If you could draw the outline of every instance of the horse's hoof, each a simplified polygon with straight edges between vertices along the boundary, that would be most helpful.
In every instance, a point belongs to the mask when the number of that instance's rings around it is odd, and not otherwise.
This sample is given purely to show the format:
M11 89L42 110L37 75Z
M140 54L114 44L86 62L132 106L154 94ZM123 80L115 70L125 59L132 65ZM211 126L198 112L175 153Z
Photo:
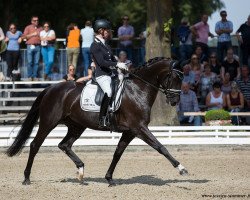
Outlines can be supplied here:
M83 181L84 175L83 167L80 167L78 170L78 179L79 181Z
M111 187L116 186L115 182L111 179L107 179L107 180L109 184L108 188L109 187Z
M188 171L186 169L182 169L181 171L180 169L180 175L185 176L189 175L188 174Z
M30 183L31 183L29 179L25 179L22 183L22 185L30 185Z

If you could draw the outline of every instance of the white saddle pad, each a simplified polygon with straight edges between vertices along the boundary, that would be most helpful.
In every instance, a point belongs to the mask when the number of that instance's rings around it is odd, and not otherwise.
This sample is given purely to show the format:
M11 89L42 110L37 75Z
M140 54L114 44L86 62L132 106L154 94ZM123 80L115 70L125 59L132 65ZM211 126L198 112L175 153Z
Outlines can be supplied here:
M91 84L91 80L87 82L85 87L84 87L82 92L81 94L80 105L82 109L82 110L92 112L99 112L100 110L100 106L95 103L95 97L97 92L98 86L94 84ZM117 110L120 106L121 102L121 93L124 86L124 82L123 80L122 84L119 84L119 88L114 102L112 103L112 107L110 108L113 112Z

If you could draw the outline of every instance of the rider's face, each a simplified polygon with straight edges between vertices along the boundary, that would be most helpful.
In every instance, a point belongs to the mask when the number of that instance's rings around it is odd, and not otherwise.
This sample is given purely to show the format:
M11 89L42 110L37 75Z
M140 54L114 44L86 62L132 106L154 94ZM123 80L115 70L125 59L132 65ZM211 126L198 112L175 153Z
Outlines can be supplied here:
M103 36L105 40L110 39L111 33L110 35L110 30L105 29L104 31L104 35Z

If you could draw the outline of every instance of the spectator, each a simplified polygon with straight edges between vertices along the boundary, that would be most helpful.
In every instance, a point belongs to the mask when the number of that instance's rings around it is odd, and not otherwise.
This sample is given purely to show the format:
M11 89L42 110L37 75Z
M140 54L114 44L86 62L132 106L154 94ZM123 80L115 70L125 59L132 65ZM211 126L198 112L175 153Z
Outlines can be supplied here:
M198 61L202 64L204 64L208 62L208 59L206 55L204 54L201 46L197 45L195 48L194 54L196 54L198 58Z
M79 43L80 35L80 30L79 30L77 25L73 23L71 23L67 28L67 47L67 55L68 65L72 65L76 67L80 51L80 41Z
M64 77L63 75L63 80L66 81L75 81L79 78L78 77L75 73L75 68L71 63L68 67L68 72Z
M233 49L231 48L230 47L227 51L227 57L225 61L223 61L221 71L221 76L223 81L225 77L225 73L228 72L230 75L230 81L233 81L234 79L239 77L240 75L240 70L239 63L238 61L234 59L233 54Z
M238 80L237 78L237 84L244 97L244 109L241 111L248 112L250 111L250 83L249 70L248 66L245 65L241 67L241 76ZM250 118L248 117L244 118L241 118L243 124L250 124Z
M232 112L237 112L241 111L242 108L243 110L244 104L244 99L243 95L239 90L236 82L232 82L231 85L231 87L232 89L230 93L226 95L228 109ZM233 118L232 116L232 123L235 125L239 125L239 121L240 121L238 116L234 116Z
M221 86L219 82L215 82L213 85L213 90L207 95L206 100L206 106L208 107L208 111L209 110L224 109L222 108L226 107L226 98L222 91L221 90Z
M146 50L145 49L147 34L148 34L146 30L145 30L139 34L139 37L141 41L140 52L140 63L143 64L145 63Z
M223 55L228 49L228 48L232 46L230 33L232 33L233 29L233 24L232 22L227 20L227 12L224 10L220 12L221 20L222 21L218 21L215 26L215 31L218 35L217 52L218 58L220 62L222 62L224 57Z
M132 64L132 63L129 59L128 61L127 54L125 51L120 51L118 59L119 62L122 62L126 64L129 70L130 68L131 70Z
M212 86L216 79L216 74L212 72L211 73L211 69L209 65L207 64L205 64L204 67L204 71L201 75L200 82L200 88L201 100L201 104L205 104L205 100L207 95L211 90L212 92Z
M204 14L203 14L200 22L196 23L195 25L191 26L191 30L195 38L195 43L196 47L197 45L201 46L203 51L206 56L208 56L208 44L207 46L208 41L208 37L214 37L214 36L211 32L210 34L209 25L207 23L208 19L208 15Z
M236 34L240 44L242 55L242 61L243 65L248 65L248 60L250 52L250 16L249 14L247 21L243 24L240 27L237 31ZM239 33L241 33L241 38L239 34Z
M82 77L76 80L78 81L75 82L81 82L88 81L92 79L93 73L95 69L96 66L94 62L93 63L92 61L91 66L88 67L88 72L87 76Z
M193 54L191 58L190 67L193 74L194 72L195 77L194 90L196 93L197 94L199 90L200 77L202 72L203 72L203 64L202 66L199 62L198 57L196 54Z
M54 45L56 37L54 30L50 29L50 24L49 22L45 22L43 25L43 31L40 32L41 45L42 47L41 51L43 58L44 63L45 65L44 80L48 80L51 73L51 71L54 61L55 49Z
M181 25L179 27L177 31L177 35L179 39L179 46L180 62L181 62L190 58L192 53L193 48L192 43L192 35L189 24L188 20L185 16L181 21Z
M22 37L21 39L22 33L22 32L17 30L16 27L17 26L13 23L12 22L9 26L9 31L7 31L5 41L6 42L8 43L6 57L8 68L7 73L7 77L13 80L14 80L18 77L14 77L19 75L19 79L20 77L20 70L18 70L18 63L20 55L20 44L22 41Z
M193 89L195 82L195 76L194 72L191 71L190 65L185 65L183 68L183 79L182 83L183 82L189 83L190 88Z
M217 76L217 78L220 78L221 70L221 65L217 58L216 53L215 54L214 52L210 54L209 61L208 61L212 72L214 72Z
M52 68L52 72L49 76L50 80L53 81L57 81L62 79L63 77L61 73L59 72L59 68L55 66L55 67Z
M122 19L123 20L123 24L118 30L118 37L120 41L119 46L120 50L122 51L126 51L127 55L129 60L132 60L132 46L133 48L132 44L132 40L134 36L134 30L133 26L129 25L129 18L126 14Z
M178 116L180 123L193 123L195 127L196 126L201 126L202 124L201 117L199 116L189 116L191 117L185 116L182 114L185 112L196 112L200 111L199 106L198 108L198 103L196 95L192 90L190 90L189 84L185 82L183 82L182 85L182 90L180 95L180 99L179 103L177 107Z
M225 73L224 80L223 79L221 89L222 91L225 95L231 92L231 86L230 75L227 71L227 73Z
M3 53L6 49L6 45L4 41L5 37L4 33L1 27L0 28L0 60L1 62L1 57L2 51Z
M27 49L28 70L28 78L31 80L37 80L38 78L38 68L40 56L40 52L41 48L40 46L41 42L40 37L40 32L42 31L42 27L40 26L39 25L39 20L37 16L32 16L30 25L26 26L24 32L22 36L22 39L26 39Z
M80 32L82 40L82 53L84 65L84 76L87 76L88 74L88 68L90 65L91 60L90 51L90 47L92 43L94 40L94 30L93 30L91 21L86 21L85 24L85 28L81 29L81 32Z

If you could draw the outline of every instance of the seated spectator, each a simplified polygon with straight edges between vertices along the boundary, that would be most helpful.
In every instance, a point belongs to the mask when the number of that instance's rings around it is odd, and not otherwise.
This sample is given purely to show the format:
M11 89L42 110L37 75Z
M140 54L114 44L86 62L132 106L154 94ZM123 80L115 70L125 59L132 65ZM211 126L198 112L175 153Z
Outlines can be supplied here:
M236 80L238 86L244 97L244 109L241 111L245 112L249 112L250 110L250 83L249 70L248 66L244 65L241 68L241 76L240 78ZM250 124L250 117L245 117L247 118L241 118L244 125L245 124Z
M183 68L183 79L182 83L183 82L189 83L191 89L192 87L193 89L193 86L195 82L195 75L191 70L190 72L191 68L190 70L190 65L185 65Z
M194 90L196 93L196 95L199 89L198 87L199 87L201 73L203 72L203 65L201 65L196 54L193 54L191 58L190 67L193 74L194 72L195 77Z
M226 60L222 62L221 75L222 80L224 80L225 76L225 74L227 71L230 75L230 81L232 81L236 78L239 78L240 74L240 70L239 63L235 58L234 60L233 53L233 49L231 48L230 47L227 51L227 56Z
M219 82L215 82L213 85L213 90L207 95L206 100L206 105L208 108L208 110L211 110L222 109L226 107L226 98L222 91L221 90L221 86Z
M231 87L230 74L228 72L224 74L226 75L225 76L223 81L222 82L221 90L225 95L231 92Z
M72 64L68 66L68 74L67 74L63 77L63 81L76 81L78 78L76 74L75 73L75 68Z
M124 51L120 51L118 59L119 62L122 62L126 64L129 70L131 68L132 64L131 60L128 60L127 55L128 54Z
M214 72L217 76L217 78L220 78L221 70L221 65L218 60L217 57L216 53L214 52L210 54L209 61L208 61L212 72Z
M183 113L186 112L196 112L200 111L199 106L198 108L198 103L196 95L190 88L189 83L183 82L182 85L182 90L180 95L180 99L179 103L177 107L178 116L180 123L191 123L195 126L199 126L202 125L201 117L199 116L184 116Z
M50 74L48 78L49 80L54 81L61 80L62 79L62 75L63 74L59 73L59 71L58 67L53 67L52 69L52 73Z
M232 82L231 85L231 87L232 89L230 93L226 95L227 104L228 108L231 112L237 112L241 111L244 107L244 99L243 95L239 90L236 82ZM232 119L232 123L235 125L239 125L239 121L240 121L238 116L233 116Z
M200 82L200 86L201 102L203 104L205 104L205 100L207 95L211 90L212 92L212 86L216 79L216 74L212 72L211 73L211 69L209 65L207 64L205 64L204 67L204 71L201 75Z
M91 66L88 67L88 75L80 78L76 80L78 81L75 82L82 82L86 81L87 83L87 81L92 79L93 74L95 67L95 63L93 62L92 61Z
M198 59L201 64L205 64L203 63L208 62L208 59L206 55L204 54L201 46L196 46L194 53L196 56L197 54Z

